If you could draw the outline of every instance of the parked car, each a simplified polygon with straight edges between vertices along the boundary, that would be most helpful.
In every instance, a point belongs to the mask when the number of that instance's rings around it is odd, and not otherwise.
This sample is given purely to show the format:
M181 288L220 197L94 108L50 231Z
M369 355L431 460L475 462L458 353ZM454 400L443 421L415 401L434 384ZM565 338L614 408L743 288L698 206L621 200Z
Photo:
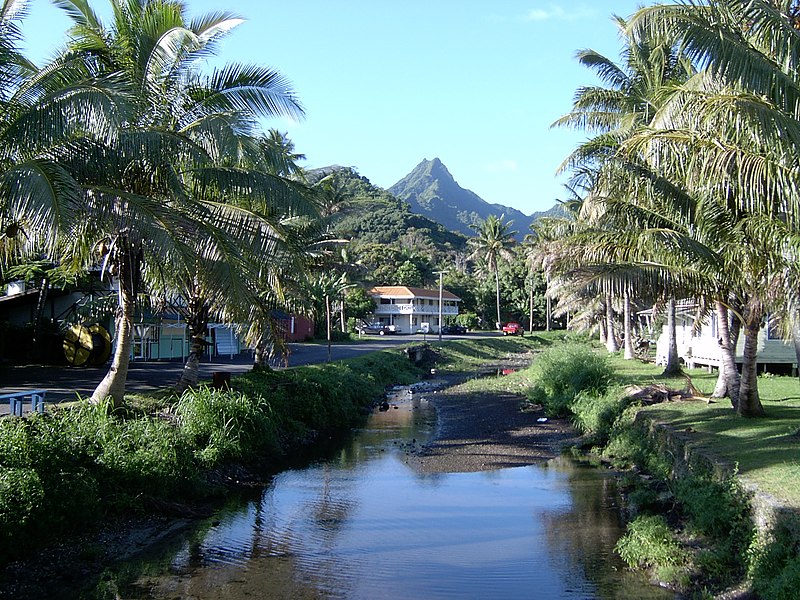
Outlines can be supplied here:
M515 322L510 322L503 326L502 329L503 335L524 335L524 329L519 323Z
M452 324L450 325L446 325L442 327L442 334L452 335L453 334L463 334L467 333L467 328L461 325L457 324Z
M362 325L356 329L361 334L370 334L385 335L390 334L395 332L390 326L379 323L369 323L371 324Z

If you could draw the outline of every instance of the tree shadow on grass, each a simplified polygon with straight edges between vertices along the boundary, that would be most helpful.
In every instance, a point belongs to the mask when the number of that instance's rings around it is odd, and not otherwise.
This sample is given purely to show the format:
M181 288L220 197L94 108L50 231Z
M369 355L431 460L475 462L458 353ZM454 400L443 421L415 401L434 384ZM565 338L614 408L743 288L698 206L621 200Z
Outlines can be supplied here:
M745 476L758 474L759 479L774 480L781 488L780 479L790 480L800 467L800 407L793 407L771 402L766 404L767 417L752 419L738 417L729 404L706 405L698 403L689 410L670 409L667 403L646 409L647 416L667 425L681 436L686 443L728 463L737 465L739 474ZM796 501L800 501L800 495L793 493Z

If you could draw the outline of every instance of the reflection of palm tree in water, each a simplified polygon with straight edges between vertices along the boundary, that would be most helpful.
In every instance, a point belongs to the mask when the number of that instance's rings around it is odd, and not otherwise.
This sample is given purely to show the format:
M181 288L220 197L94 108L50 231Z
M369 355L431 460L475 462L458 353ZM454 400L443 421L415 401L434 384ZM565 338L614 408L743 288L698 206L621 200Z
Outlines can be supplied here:
M331 467L327 464L322 467L323 473L323 482L319 499L311 507L311 512L314 523L318 526L322 540L326 542L327 547L333 547L335 539L345 523L349 513L353 507L353 502L334 498L331 492ZM344 482L342 478L337 478L338 482Z

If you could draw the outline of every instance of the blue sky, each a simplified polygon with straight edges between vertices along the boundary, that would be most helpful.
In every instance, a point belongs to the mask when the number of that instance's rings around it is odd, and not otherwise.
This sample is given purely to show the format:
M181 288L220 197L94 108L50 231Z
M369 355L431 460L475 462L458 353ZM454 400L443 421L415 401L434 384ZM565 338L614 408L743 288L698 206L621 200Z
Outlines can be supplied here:
M630 16L643 0L502 0L492 3L481 0L300 0L274 2L270 0L187 0L190 15L227 9L247 19L221 45L220 54L226 62L253 62L277 68L292 82L307 117L297 124L275 119L264 124L286 132L308 159L302 165L311 168L336 164L354 167L377 186L390 187L424 159L440 158L460 184L490 202L512 206L528 214L551 207L557 199L565 199L564 178L554 175L563 158L586 136L583 132L550 129L550 123L569 110L576 87L594 83L591 73L577 64L574 57L579 48L593 48L617 60L620 46L617 29L610 15ZM23 28L30 57L41 60L65 40L66 18L47 0L33 0ZM105 0L92 2L100 14L108 13Z

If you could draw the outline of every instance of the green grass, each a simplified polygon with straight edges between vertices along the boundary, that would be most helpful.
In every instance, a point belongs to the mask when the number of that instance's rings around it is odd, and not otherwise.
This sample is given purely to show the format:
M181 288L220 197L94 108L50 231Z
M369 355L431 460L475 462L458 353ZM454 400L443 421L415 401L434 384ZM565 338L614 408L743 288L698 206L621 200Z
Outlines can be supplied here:
M659 515L640 515L628 524L627 532L618 542L615 549L623 560L632 568L644 569L649 568L654 570L659 580L679 585L685 584L686 576L686 569L691 560L689 553L682 548L674 539L670 528L664 518Z
M485 337L470 339L469 338L444 341L440 343L433 341L429 342L440 356L437 367L441 372L456 372L467 373L485 368L487 364L499 364L507 357L541 350L568 339L577 337L559 330L558 332L539 332L522 336Z
M791 506L800 508L800 433L800 383L796 377L759 377L759 392L767 417L754 419L737 417L726 398L709 404L701 400L673 402L641 408L647 415L656 420L666 423L688 435L692 447L727 464L738 466L738 473L742 479ZM685 386L686 378L660 378L660 368L635 361L625 361L615 355L613 361L622 382L644 386L650 383L662 383L677 390ZM695 387L709 395L713 390L717 376L701 370L687 370Z

